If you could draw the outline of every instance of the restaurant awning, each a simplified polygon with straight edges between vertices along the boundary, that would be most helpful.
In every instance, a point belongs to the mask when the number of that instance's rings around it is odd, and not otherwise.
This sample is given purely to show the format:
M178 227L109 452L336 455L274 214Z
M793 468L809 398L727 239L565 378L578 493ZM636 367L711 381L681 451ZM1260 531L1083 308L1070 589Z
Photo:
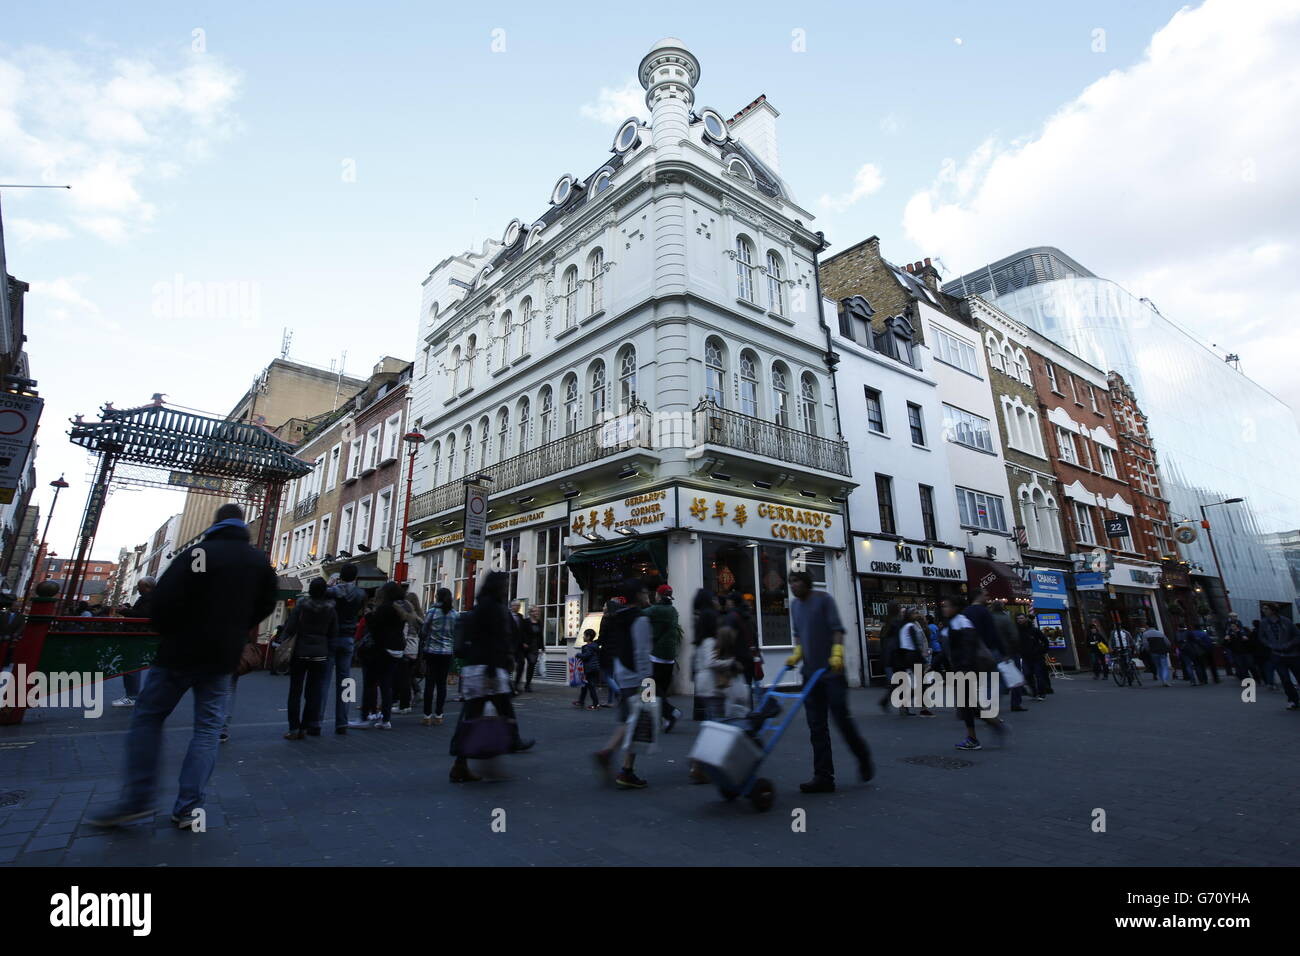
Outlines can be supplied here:
M589 588L593 572L599 563L613 559L641 557L650 561L663 574L667 574L667 543L664 537L639 537L615 542L595 544L571 550L566 562L569 570L584 590Z
M1032 602L1032 590L1029 584L1023 579L1006 563L969 556L965 558L970 589L972 593L981 588L987 591L990 597L1006 601L1027 604Z

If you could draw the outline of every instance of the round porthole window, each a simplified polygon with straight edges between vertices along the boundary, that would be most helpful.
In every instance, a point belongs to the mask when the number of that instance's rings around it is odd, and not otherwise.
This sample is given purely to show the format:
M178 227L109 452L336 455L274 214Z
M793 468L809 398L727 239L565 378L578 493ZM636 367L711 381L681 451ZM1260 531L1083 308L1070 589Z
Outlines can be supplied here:
M571 175L566 174L559 179L554 187L551 199L552 205L562 205L569 199L572 193L574 180Z
M640 122L638 118L632 117L625 121L616 134L613 145L614 151L621 154L626 153L637 144L639 134Z
M714 110L708 109L703 111L701 118L703 122L705 134L709 139L718 144L724 143L728 138L728 130L725 120Z
M518 241L522 231L522 222L518 219L514 219L509 224L504 232L502 242L506 248L512 248Z

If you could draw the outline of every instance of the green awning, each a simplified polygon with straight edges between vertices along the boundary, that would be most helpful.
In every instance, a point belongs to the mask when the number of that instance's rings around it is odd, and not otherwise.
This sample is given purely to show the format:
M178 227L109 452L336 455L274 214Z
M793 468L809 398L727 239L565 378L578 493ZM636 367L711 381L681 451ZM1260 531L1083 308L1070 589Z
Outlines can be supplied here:
M667 541L662 537L633 538L612 543L572 549L566 561L569 570L584 590L589 589L595 565L600 562L613 558L626 557L645 557L663 574L667 575Z

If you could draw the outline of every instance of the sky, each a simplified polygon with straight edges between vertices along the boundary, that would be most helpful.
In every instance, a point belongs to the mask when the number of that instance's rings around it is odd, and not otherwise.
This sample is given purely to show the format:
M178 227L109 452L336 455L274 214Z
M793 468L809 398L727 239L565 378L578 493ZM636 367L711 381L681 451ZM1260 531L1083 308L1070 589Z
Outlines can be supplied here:
M0 45L0 183L72 184L72 190L0 188L9 271L32 285L26 300L27 352L45 404L36 471L43 515L58 474L70 481L50 531L50 548L71 555L89 483L90 461L65 438L71 416L146 403L158 391L173 405L226 414L292 331L289 358L362 376L385 354L414 358L421 281L438 261L541 214L557 177L598 168L622 119L648 115L635 74L640 59L661 36L679 36L703 65L695 103L730 116L761 93L777 108L780 173L836 251L876 234L893 262L935 257L947 279L1031 245L1056 245L1095 273L1117 281L1222 353L1237 352L1244 371L1295 408L1300 406L1297 256L1300 238L1300 0L1049 3L747 3L744 15L676 2L557 11L513 2L447 12L427 3L43 3L7 19ZM101 524L94 556L108 559L143 540L184 502L179 491L115 490Z

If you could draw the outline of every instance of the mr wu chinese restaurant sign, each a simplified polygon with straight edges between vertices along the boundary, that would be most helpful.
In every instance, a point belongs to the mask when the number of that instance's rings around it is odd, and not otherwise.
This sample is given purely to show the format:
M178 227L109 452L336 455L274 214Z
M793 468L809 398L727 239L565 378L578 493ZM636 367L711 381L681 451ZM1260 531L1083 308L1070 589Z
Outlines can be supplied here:
M967 580L967 571L963 551L938 549L924 545L860 535L857 541L857 569L860 574L876 576L918 578L960 582Z

